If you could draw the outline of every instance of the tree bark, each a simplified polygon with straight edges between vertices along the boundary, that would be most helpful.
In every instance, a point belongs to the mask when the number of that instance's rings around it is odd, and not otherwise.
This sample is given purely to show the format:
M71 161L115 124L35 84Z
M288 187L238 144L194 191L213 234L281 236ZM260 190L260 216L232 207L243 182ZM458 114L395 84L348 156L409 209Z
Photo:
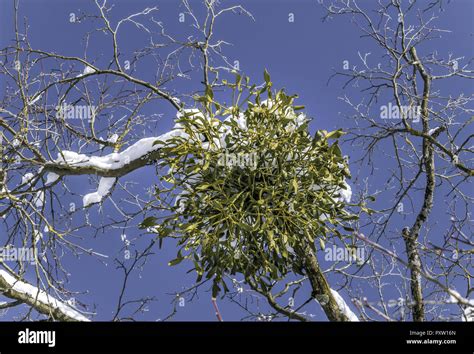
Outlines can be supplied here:
M424 321L425 315L421 279L421 269L422 265L417 248L417 244L420 231L423 225L426 221L432 209L434 196L435 182L434 147L429 139L423 138L423 158L422 162L424 166L426 175L426 181L424 197L424 201L422 206L411 229L406 230L403 233L405 243L410 267L411 277L410 283L412 296L415 303L413 309L413 321L419 322ZM415 47L411 47L410 53L413 64L422 78L423 82L423 94L421 102L421 116L423 127L423 132L427 134L429 130L429 126L428 122L429 116L429 109L428 105L430 94L431 82L431 78L418 57Z
M309 245L307 245L304 250L305 256L305 270L312 288L312 295L321 305L329 321L340 322L348 322L350 320L341 310L338 304L320 267L315 254Z
M48 301L42 301L38 298L40 294L46 294L38 288L36 297L31 294L17 290L9 280L10 276L4 271L0 271L0 294L7 297L21 302L30 306L40 313L46 315L55 320L71 322L85 321L89 320L70 307L67 311L62 308L64 304L55 307L55 304L59 304L60 301L51 296L48 296ZM25 281L16 280L15 282L34 288L33 286L24 282ZM73 312L77 316L72 316Z

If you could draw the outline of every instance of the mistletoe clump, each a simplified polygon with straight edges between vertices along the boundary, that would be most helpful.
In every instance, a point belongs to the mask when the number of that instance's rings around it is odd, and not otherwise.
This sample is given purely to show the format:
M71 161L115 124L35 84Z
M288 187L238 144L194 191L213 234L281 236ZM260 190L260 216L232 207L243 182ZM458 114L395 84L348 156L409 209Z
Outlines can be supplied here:
M316 248L316 239L323 248L326 237L340 234L336 227L355 217L344 210L352 192L344 179L350 177L346 162L338 145L338 138L342 135L341 131L318 131L313 137L308 130L309 120L304 113L298 113L303 107L294 105L295 96L289 96L282 91L273 92L269 76L265 73L266 85L261 89L242 84L242 79L238 76L235 84L228 84L240 99L245 92L249 96L240 104L238 100L226 108L215 101L212 90L208 89L205 95L196 99L202 104L202 109L183 110L179 113L175 129L181 133L162 143L163 158L160 165L168 167L162 178L168 188L160 192L168 198L172 195L174 199L160 225L154 228L161 238L173 237L178 239L178 257L169 263L175 265L186 259L191 260L198 275L198 282L203 276L214 279L213 296L218 293L221 285L227 290L224 278L225 274L241 274L248 278L257 279L263 286L265 281L281 279L291 271L299 271L305 247Z

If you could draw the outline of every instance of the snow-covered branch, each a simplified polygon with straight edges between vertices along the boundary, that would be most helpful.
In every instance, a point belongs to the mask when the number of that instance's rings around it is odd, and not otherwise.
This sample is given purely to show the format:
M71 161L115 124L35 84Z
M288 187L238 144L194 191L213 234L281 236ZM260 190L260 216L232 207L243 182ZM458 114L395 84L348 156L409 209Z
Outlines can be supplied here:
M340 310L350 321L357 322L359 321L358 317L357 317L347 304L339 293L335 290L331 288L331 292L335 299L338 305Z
M58 153L58 157L55 161L46 163L43 170L60 176L94 174L103 177L121 177L158 159L161 144L155 144L156 140L164 142L173 137L179 136L182 132L177 129L173 130L157 137L150 137L141 139L123 151L111 153L103 156L91 156L71 151L64 150Z
M89 321L89 319L70 306L32 285L17 279L5 271L0 269L0 292L6 297L20 301L32 307L40 313L61 321Z

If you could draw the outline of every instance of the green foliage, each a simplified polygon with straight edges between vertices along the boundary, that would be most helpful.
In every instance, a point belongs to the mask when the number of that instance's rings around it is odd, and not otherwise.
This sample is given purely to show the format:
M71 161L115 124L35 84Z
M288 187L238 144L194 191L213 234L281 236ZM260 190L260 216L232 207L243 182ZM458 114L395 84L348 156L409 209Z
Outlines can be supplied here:
M148 217L144 220L142 222L139 227L141 229L145 229L150 227L156 225L157 218L152 216L150 217Z
M227 84L233 90L234 102L228 108L214 101L212 90L208 88L203 96L195 99L202 104L202 111L184 111L178 122L186 135L174 138L165 143L161 165L170 169L162 178L171 187L163 192L163 200L171 195L177 200L161 223L159 237L174 237L178 239L179 250L178 257L169 264L174 265L187 258L192 261L199 280L203 277L214 279L214 296L225 286L224 274L240 274L258 281L262 287L268 281L281 279L291 271L299 272L305 244L315 249L315 238L323 248L325 238L336 235L341 236L337 226L355 218L344 209L345 205L338 197L341 190L346 188L345 179L350 176L337 139L343 134L340 130L331 132L318 131L314 137L308 133L308 121L304 114L296 114L303 107L292 104L297 96L289 96L282 91L273 92L269 74L265 71L265 86L260 89L248 86L248 78L244 84L238 75L235 84ZM226 165L224 156L242 157L240 165ZM143 225L148 227L152 219L147 218ZM250 159L256 164L247 164Z

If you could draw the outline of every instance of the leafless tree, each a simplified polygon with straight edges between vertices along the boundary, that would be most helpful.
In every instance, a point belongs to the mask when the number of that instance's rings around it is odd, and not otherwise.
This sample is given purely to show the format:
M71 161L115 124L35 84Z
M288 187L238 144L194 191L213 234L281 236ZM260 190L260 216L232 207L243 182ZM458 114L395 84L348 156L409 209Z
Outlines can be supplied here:
M0 260L0 292L9 301L0 303L0 310L26 305L24 319L37 318L71 321L91 319L93 311L77 301L77 295L66 288L69 274L62 261L65 255L90 256L104 262L108 257L85 245L84 239L113 229L122 232L123 249L113 261L123 273L123 284L117 297L117 307L112 320L132 320L154 300L153 296L128 300L127 289L131 273L141 271L157 246L153 228L139 226L144 218L157 209L156 189L166 189L158 183L145 193L126 176L142 168L155 168L161 154L157 140L172 136L173 132L150 136L172 111L174 115L194 105L196 95L211 90L226 90L221 80L240 72L224 53L227 42L217 37L218 18L239 12L252 21L252 14L241 6L228 6L216 0L204 0L198 4L184 0L181 5L185 16L193 22L189 33L170 33L160 18L160 8L150 7L118 20L112 20L113 6L105 0L95 0L95 13L74 14L70 21L91 24L94 29L84 35L84 55L76 57L36 48L29 41L27 20L21 21L21 1L14 0L15 26L12 44L0 51L0 76L7 86L0 105L0 213L2 226L8 233L0 242L6 247L32 249L31 256L12 263ZM444 6L442 0L426 3L421 7L414 1L380 0L376 12L365 9L354 0L322 1L326 20L339 17L350 17L365 38L372 41L382 50L375 63L369 54L359 54L360 63L334 73L334 78L345 78L344 88L363 86L364 101L356 103L346 95L340 98L353 109L347 143L363 153L353 164L361 166L355 180L360 192L358 208L367 215L354 224L351 243L341 244L336 237L322 244L319 253L304 247L304 271L263 287L253 280L224 275L234 285L225 298L241 307L248 320L280 319L306 321L317 317L309 305L317 301L330 321L365 320L423 320L459 319L460 315L445 317L453 305L460 306L465 320L472 319L471 283L472 271L472 251L469 179L472 175L472 95L445 93L442 82L473 79L472 60L456 55L442 59L435 53L425 53L419 45L447 31L436 28L436 15ZM335 261L326 269L320 264L326 250L333 246L348 249L363 249L367 256L357 258L357 262ZM170 294L172 311L162 320L172 319L183 300L192 301L209 281L203 280ZM432 232L436 225L430 218L439 195L444 195L447 228L441 238L433 238ZM65 196L79 196L71 182L78 175L96 191L82 195L82 205L64 204ZM132 55L126 55L120 44L130 25L142 34ZM381 158L386 162L387 181L374 189L373 182ZM89 43L97 38L107 41L106 55L98 56L90 50ZM380 107L389 105L399 113L396 119L381 118ZM358 311L357 317L337 292L344 287ZM189 92L177 91L175 80L190 80ZM376 207L369 204L372 197L390 202L388 206ZM127 237L127 230L141 228L143 232L133 240ZM151 76L140 68L150 62L156 69ZM368 285L380 299L375 300L364 295ZM217 320L226 319L213 298ZM389 299L386 290L399 293L399 299ZM104 202L110 203L112 211L104 212ZM25 281L26 274L35 276L33 281ZM151 106L156 114L145 113ZM464 282L462 294L456 290ZM410 204L411 213L403 207Z
M81 245L82 239L111 228L123 231L124 250L114 262L124 271L124 282L114 320L119 319L124 306L135 305L139 310L153 298L124 301L128 275L147 262L154 241L140 248L138 239L128 240L125 231L132 227L136 229L153 198L151 185L147 193L133 193L134 183L119 179L157 160L157 152L146 143L157 138L148 136L163 120L163 115L171 110L177 112L184 106L193 102L194 91L178 92L172 87L175 79L183 79L213 87L218 85L220 73L235 70L223 53L223 49L228 43L216 37L214 32L217 19L228 14L241 13L252 19L252 15L241 6L223 7L218 1L207 0L198 5L205 11L196 11L188 1L182 1L182 11L192 22L189 33L170 34L161 21L158 7L147 8L117 21L110 20L113 5L104 0L95 1L96 13L71 14L71 23L91 23L94 29L84 35L84 55L79 57L34 48L29 41L29 25L26 18L22 23L20 0L11 3L15 14L14 38L11 45L1 50L0 74L6 87L0 107L0 153L1 157L0 180L0 214L4 228L9 234L0 240L5 247L32 249L31 259L18 259L13 267L1 260L0 285L3 295L15 300L1 305L5 308L27 304L36 311L53 319L64 320L83 319L78 303L70 303L75 296L65 288L69 274L62 264L63 254L88 255L103 260L105 256ZM84 196L83 205L64 204L63 195L77 195L69 183L72 176L90 176L88 186L95 186L98 191ZM126 56L120 45L130 24L141 32L144 47L137 47L131 56ZM90 50L89 43L98 38L107 40L106 57L101 57ZM91 222L90 206L99 203L100 223ZM156 70L152 76L139 70L145 62L154 63ZM112 204L115 214L110 216L104 215L102 205L106 200ZM157 107L157 113L144 115L143 110L150 106ZM27 273L36 275L36 279L27 283L23 278ZM64 308L57 308L58 303L65 304ZM124 259L133 261L124 265Z

